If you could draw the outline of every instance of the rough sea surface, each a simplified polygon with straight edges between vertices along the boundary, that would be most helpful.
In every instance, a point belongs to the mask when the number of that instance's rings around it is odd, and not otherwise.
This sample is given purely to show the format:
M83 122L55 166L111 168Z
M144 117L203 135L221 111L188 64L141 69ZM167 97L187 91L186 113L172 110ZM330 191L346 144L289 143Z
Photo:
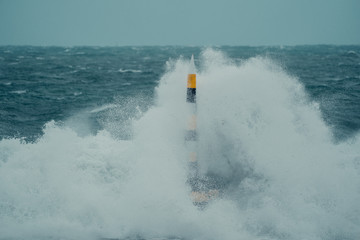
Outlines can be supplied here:
M223 239L356 240L360 234L360 46L319 45L315 46L251 47L212 47L64 47L0 46L0 239ZM217 175L225 181L223 194L200 209L192 203L190 196L191 187L187 183L188 169L187 165L188 153L184 139L187 122L186 82L190 58L194 53L197 72L197 154L202 174Z

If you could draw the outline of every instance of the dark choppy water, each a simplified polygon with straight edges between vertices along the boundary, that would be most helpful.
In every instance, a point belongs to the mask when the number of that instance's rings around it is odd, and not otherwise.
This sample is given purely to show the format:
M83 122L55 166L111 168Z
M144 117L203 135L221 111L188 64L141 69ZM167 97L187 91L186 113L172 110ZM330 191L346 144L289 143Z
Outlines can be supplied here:
M106 48L84 47L65 48L59 47L10 47L0 47L1 120L0 137L24 137L32 139L40 134L43 126L48 120L64 120L81 111L116 102L119 99L136 96L140 94L149 96L151 102L154 95L154 89L165 70L165 62L171 58L175 59L182 55L188 57L192 54L199 55L203 48L185 47L116 47ZM299 46L297 47L224 47L218 48L238 63L254 56L266 56L276 61L290 74L298 78L304 85L311 98L320 103L324 120L333 127L334 134L338 137L350 137L360 129L360 46Z
M235 47L218 47L211 49L191 47L26 47L2 46L0 53L0 239L57 239L122 238L133 237L151 239L358 239L360 220L360 46ZM198 154L202 173L219 176L227 182L224 194L201 211L191 203L186 177L186 149L184 145L186 76L191 54L195 55L198 74Z

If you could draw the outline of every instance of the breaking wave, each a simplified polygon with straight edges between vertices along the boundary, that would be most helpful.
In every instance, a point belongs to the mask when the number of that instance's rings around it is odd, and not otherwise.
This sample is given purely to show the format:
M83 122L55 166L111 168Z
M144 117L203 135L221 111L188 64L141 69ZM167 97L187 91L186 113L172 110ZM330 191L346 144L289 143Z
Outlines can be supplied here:
M289 75L278 65L269 59L258 57L236 64L218 51L205 50L199 59L197 93L198 156L202 172L221 176L227 183L222 196L212 201L202 210L194 206L189 196L191 189L187 184L187 154L184 142L184 130L187 122L186 93L186 77L189 66L188 60L182 59L167 62L167 72L160 78L155 104L146 111L140 111L120 121L115 116L126 109L136 109L138 101L128 102L124 109L121 102L91 111L95 113L112 110L105 116L103 130L90 134L78 134L75 125L52 121L46 124L43 136L33 143L27 143L19 139L5 139L0 142L0 239L87 239L136 237L142 239L293 239L357 239L360 234L360 147L359 137L340 143L334 143L331 129L324 123L317 103L310 101L303 87L295 77ZM125 141L121 134L130 128L132 132Z

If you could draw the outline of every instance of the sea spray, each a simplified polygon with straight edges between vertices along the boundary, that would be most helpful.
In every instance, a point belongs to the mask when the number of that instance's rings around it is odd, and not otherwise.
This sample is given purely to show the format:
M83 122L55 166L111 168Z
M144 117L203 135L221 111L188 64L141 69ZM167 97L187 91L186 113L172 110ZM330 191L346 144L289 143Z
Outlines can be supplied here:
M186 77L189 61L183 58L168 62L168 69L161 78L157 87L155 104L146 111L130 114L131 124L126 119L118 120L116 109L123 113L123 109L136 109L139 101L131 101L122 107L120 102L115 102L110 111L103 115L102 130L89 134L79 134L76 130L77 124L50 122L45 125L43 136L33 143L25 143L18 139L5 139L0 142L0 239L89 239L134 237L148 239L160 238L205 239L357 239L359 235L360 215L360 142L359 138L338 144L333 143L331 130L322 119L318 104L311 101L296 77L290 76L269 58L256 57L236 64L220 52L209 49L204 51L198 60L198 105L199 161L203 174L210 174L217 177L222 183L224 194L211 202L202 211L193 205L189 195L191 188L186 184L187 168L187 153L184 144L184 131L186 127ZM116 124L123 124L133 129L121 136L122 127L116 128Z
M321 239L354 238L358 232L359 219L352 211L359 212L359 205L355 204L354 199L359 199L359 172L354 169L353 157L360 154L355 145L350 149L344 150L342 145L334 144L330 130L323 121L317 103L311 102L297 79L288 75L280 68L268 59L254 58L248 60L239 66L229 63L220 53L209 50L203 54L207 71L199 76L198 113L199 136L202 147L202 162L208 171L222 175L229 182L231 199L244 211L241 215L245 214L249 221L248 227L259 234L267 237L296 239L307 238ZM345 161L349 164L344 168Z

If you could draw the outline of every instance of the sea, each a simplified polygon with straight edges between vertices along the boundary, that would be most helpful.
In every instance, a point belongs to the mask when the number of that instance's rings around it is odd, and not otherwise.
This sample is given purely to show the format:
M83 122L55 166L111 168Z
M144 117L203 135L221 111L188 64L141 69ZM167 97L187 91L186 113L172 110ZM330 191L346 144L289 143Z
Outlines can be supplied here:
M194 47L186 46L70 47L0 46L0 240L121 239L256 240L357 240L360 235L360 45L304 45L300 46L232 46ZM199 173L204 176L216 176L223 181L218 190L222 193L210 199L201 208L193 202L189 180L189 150L185 140L189 111L186 99L187 75L191 67L190 58L194 55L197 78L196 115L196 153Z

